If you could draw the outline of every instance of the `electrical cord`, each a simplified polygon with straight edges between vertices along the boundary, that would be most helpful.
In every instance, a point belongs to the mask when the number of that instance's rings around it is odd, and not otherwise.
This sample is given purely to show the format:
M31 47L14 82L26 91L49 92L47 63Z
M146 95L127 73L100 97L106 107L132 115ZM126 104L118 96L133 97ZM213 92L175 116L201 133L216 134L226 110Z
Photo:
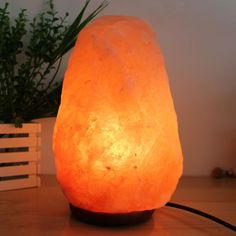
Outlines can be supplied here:
M196 214L211 220L223 226L236 232L236 226L231 224L216 217L204 212L187 206L175 203L169 202L166 205L166 206L180 209Z

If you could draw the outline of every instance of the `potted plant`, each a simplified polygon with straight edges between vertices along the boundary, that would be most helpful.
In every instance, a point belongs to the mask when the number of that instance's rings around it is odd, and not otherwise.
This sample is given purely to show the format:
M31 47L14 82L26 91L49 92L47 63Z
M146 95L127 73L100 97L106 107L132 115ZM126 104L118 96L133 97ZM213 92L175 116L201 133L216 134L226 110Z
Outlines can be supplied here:
M74 45L79 32L100 12L109 4L105 0L84 19L84 14L89 6L90 0L87 0L77 16L71 25L67 25L68 12L62 18L55 9L53 0L47 1L47 10L39 14L29 21L26 14L28 10L22 9L12 23L8 10L8 2L2 8L0 5L0 190L39 185L39 181L38 177L39 169L38 161L40 154L39 150L40 140L39 134L41 129L40 124L31 123L32 119L56 116L59 105L62 85L62 79L58 80L57 75L61 64L62 58Z

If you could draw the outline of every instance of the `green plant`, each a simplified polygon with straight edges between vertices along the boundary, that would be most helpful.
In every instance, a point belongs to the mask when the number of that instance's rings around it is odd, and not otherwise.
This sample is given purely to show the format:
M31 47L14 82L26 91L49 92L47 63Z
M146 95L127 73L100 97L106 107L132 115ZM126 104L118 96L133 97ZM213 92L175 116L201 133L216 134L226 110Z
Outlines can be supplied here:
M79 32L99 13L108 5L107 1L104 1L83 20L83 17L91 0L86 1L83 7L74 21L71 25L67 26L66 21L68 14L67 12L64 17L59 17L52 0L47 1L48 11L38 14L30 23L27 18L26 13L26 9L22 9L12 24L8 10L8 2L4 7L0 8L0 121L6 123L14 123L16 127L20 127L23 122L27 122L33 119L52 116L56 116L60 102L60 98L62 85L62 81L55 82L62 58L74 45Z

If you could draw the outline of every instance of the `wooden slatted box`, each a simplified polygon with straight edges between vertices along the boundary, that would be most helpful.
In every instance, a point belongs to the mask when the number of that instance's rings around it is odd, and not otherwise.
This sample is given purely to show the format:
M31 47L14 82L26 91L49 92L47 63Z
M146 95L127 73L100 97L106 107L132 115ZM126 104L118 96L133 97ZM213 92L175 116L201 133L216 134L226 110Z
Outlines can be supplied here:
M40 138L41 128L41 124L37 123L25 123L22 128L16 128L11 124L0 124L0 191L32 187L40 186L40 176L39 178L40 170L39 160L40 158L40 148L41 142Z

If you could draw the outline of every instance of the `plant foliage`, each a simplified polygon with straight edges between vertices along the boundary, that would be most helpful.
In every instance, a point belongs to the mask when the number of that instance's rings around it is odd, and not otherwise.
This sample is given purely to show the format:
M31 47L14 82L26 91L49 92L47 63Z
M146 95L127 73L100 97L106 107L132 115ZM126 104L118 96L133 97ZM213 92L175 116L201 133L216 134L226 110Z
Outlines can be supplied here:
M29 21L26 14L27 10L23 8L13 22L11 21L8 10L8 2L0 10L0 121L6 123L13 123L19 128L23 122L28 122L33 119L52 116L56 116L60 101L62 83L62 79L59 83L55 81L58 71L60 67L62 58L74 45L79 32L100 12L106 7L108 3L104 1L84 19L84 15L91 0L87 0L76 18L71 25L67 25L66 21L68 14L67 12L64 17L60 17L53 4L53 0L47 1L48 10L39 14Z

